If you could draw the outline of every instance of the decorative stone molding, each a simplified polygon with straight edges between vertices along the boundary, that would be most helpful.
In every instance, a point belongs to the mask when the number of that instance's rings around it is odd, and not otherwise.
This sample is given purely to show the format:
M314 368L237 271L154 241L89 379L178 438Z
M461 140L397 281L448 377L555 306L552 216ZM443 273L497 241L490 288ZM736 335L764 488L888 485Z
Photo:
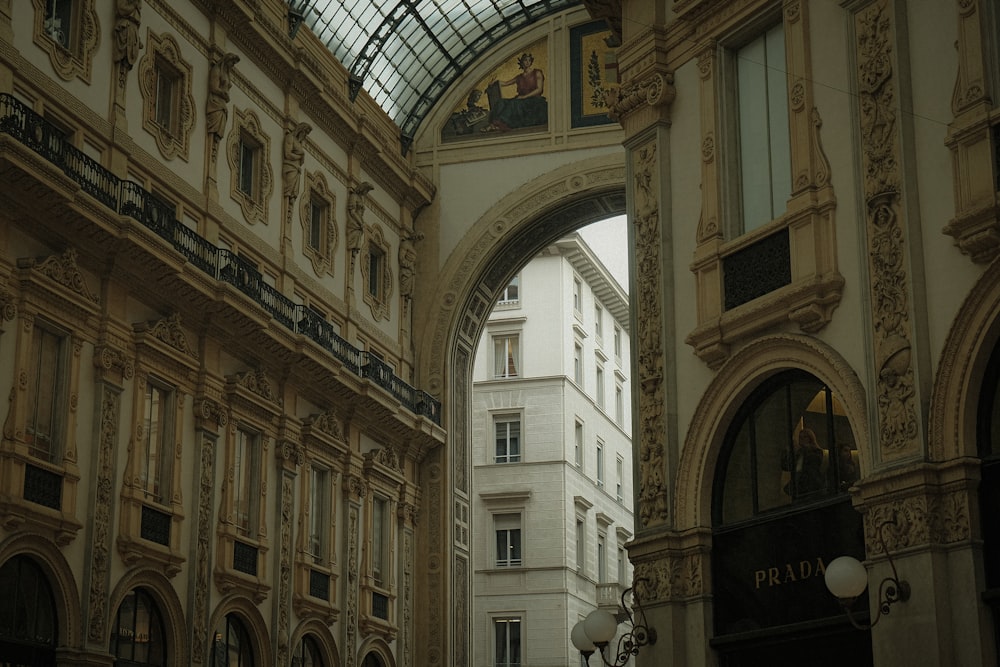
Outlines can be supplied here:
M230 190L232 198L239 204L245 220L250 224L267 223L268 202L273 192L274 184L273 172L270 162L270 136L264 129L254 110L234 108L233 129L229 135L226 152L231 175ZM245 141L254 144L259 155L253 160L252 193L247 193L240 187L241 169L241 147Z
M375 320L388 320L390 316L390 300L393 290L393 276L389 260L390 247L380 226L376 224L368 226L365 238L365 246L362 254L361 271L364 286L362 292L364 302L369 306L372 316ZM380 273L374 277L371 273L373 264L377 264ZM371 260L372 253L377 253L382 259L376 263ZM374 282L376 286L373 291L370 287Z
M178 157L186 161L188 157L190 137L195 121L192 89L193 67L183 59L180 48L174 37L168 34L161 36L149 30L146 51L139 63L139 86L143 101L143 128L153 136L163 157L169 160ZM158 121L157 113L159 89L158 84L159 77L165 73L168 67L175 80L174 94L171 100L170 127L165 126Z
M34 11L34 22L33 39L35 44L48 53L50 61L57 75L67 82L77 77L89 85L91 79L93 58L100 43L101 32L98 15L95 9L95 0L79 0L73 3L70 25L64 27L58 18L45 19L49 4L46 0L32 0Z
M621 43L623 38L622 11L622 4L621 0L583 0L583 4L591 16L595 19L604 20L608 27L619 44Z
M17 316L17 305L15 295L11 292L4 289L0 289L0 321L13 321Z
M195 581L192 614L192 661L201 665L207 661L205 650L208 646L209 619L210 615L209 598L211 583L212 542L213 514L215 483L215 451L218 439L205 431L201 436L197 509L197 525L195 535L195 560L192 566L192 575ZM202 401L203 405L209 401Z
M710 571L711 533L710 529L698 529L680 533L673 531L646 538L640 538L629 545L629 556L635 567L633 577L642 600L648 603L686 602L709 595L706 573Z
M662 338L662 318L660 294L660 279L662 270L660 237L659 171L656 142L650 142L631 151L635 213L634 217L635 289L634 307L636 316L638 371L637 379L639 423L638 442L639 462L638 514L642 526L647 528L664 523L669 519L669 502L666 484L667 467L663 435L666 430L664 415L665 395L664 342Z
M976 263L990 263L1000 254L1000 199L996 196L1000 167L996 162L997 104L996 96L1000 91L990 90L992 64L987 36L995 29L995 16L992 21L981 0L963 0L957 3L958 25L958 66L952 100L953 121L949 123L946 143L952 155L956 215L943 229L944 233L954 237L956 246Z
M327 184L325 176L322 171L312 172L306 171L304 193L299 202L299 218L303 236L303 253L310 261L317 276L323 276L334 271L334 259L339 240L335 214L336 206L336 195ZM320 235L318 246L314 247L310 242L313 208L315 201L321 202L323 219L320 223Z
M100 436L98 442L97 484L92 517L93 537L91 546L88 600L88 639L95 642L103 642L107 635L106 625L109 621L108 598L107 588L111 563L111 520L115 471L114 464L114 452L118 438L118 426L120 422L120 391L104 384L101 388Z
M973 520L977 501L979 470L979 460L970 457L937 464L918 464L863 478L853 499L855 507L864 514L866 550L870 557L884 557L886 550L894 554L911 550L935 550L966 546L981 538L978 521ZM883 548L882 537L886 540Z
M695 408L681 452L674 495L676 526L689 528L711 524L712 488L717 460L733 418L745 400L763 380L775 373L790 369L801 369L823 381L840 400L858 448L863 475L872 468L869 437L868 402L865 389L853 368L836 350L815 337L796 334L783 334L761 337L736 352L722 367L702 394L702 399Z
M697 231L697 245L691 267L696 279L698 323L685 340L710 368L718 369L736 347L758 335L785 327L790 320L806 333L817 333L830 322L842 296L844 281L838 270L835 237L835 195L831 183L831 168L821 141L822 120L815 105L811 72L807 55L810 50L807 6L799 2L784 3L783 26L790 80L788 96L792 189L785 213L758 229L745 233L735 219L739 212L726 216L725 201L735 199L731 184L739 180L726 166L724 153L736 147L726 130L730 120L722 115L729 101L719 79L728 75L723 65L731 54L724 40L736 19L752 9L747 2L720 4L709 2L690 3L684 12L700 9L712 14L698 21L699 42L707 45L696 55L699 76L702 138L702 206ZM725 280L745 269L752 273L744 280L731 282L764 286L759 293L738 294L739 290ZM761 255L787 245L773 261L764 261Z
M37 259L18 259L18 267L44 277L84 299L89 304L99 304L99 298L90 290L84 275L77 264L77 253L75 249L69 248L60 255L54 255Z
M609 109L609 117L613 120L619 121L624 125L626 118L645 105L652 107L669 107L676 96L673 72L665 71L656 71L639 79L630 81L620 87L611 89L605 102Z
M900 163L900 133L896 117L900 83L895 74L894 18L886 0L877 0L854 16L858 53L857 78L864 192L867 208L868 265L874 339L875 397L878 413L877 429L881 461L894 460L917 453L921 446L910 318L911 312L906 240L908 235L903 220Z
M177 312L170 317L150 322L145 325L136 325L136 332L145 332L157 340L168 345L177 351L193 359L197 359L197 353L187 339L187 335L180 324L180 316Z
M255 369L238 373L227 378L227 389L234 390L243 390L252 394L271 404L274 409L280 410L282 401L272 388L270 381L263 370Z
M98 370L98 374L104 379L113 382L120 387L125 380L133 379L135 372L134 359L116 346L108 343L101 343L96 346L93 359L94 365Z

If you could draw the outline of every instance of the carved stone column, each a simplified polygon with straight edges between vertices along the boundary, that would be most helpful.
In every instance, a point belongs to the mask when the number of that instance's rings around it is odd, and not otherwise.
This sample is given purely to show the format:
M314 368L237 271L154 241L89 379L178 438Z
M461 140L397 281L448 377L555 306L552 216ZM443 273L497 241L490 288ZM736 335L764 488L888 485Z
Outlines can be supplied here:
M368 488L358 469L345 472L345 482L343 490L347 512L346 533L343 539L346 545L347 577L343 579L345 588L342 595L346 617L343 626L341 657L341 664L345 667L353 667L358 664L357 650L361 639L358 632L359 616L359 593L361 570L361 541L363 533L361 522L361 509L364 499L368 493Z
M291 625L290 616L292 589L293 552L292 535L295 512L294 494L296 478L304 460L304 452L299 444L300 438L297 426L292 424L287 417L283 417L275 453L278 467L278 479L279 487L276 528L278 539L276 571L276 596L273 612L274 617L272 627L276 628L274 641L276 665L290 665L292 649L290 645Z
M210 392L200 389L194 401L196 443L199 459L198 472L194 496L197 512L191 525L194 554L189 581L189 594L191 602L191 609L188 619L191 641L191 659L193 664L206 664L208 656L211 610L212 571L215 517L216 457L220 431L224 432L229 422L229 414L222 408L220 388Z
M86 616L88 644L100 650L105 648L109 624L114 611L108 608L110 571L113 549L112 538L116 500L114 482L116 478L115 463L117 444L120 436L119 427L121 420L121 397L125 380L131 380L134 374L134 365L118 339L112 344L105 340L96 347L94 356L95 374L94 409L100 426L94 462L96 481L88 512L91 522L87 555L87 611Z
M619 120L625 130L629 239L634 259L631 272L634 389L637 394L632 443L638 469L636 500L636 539L628 549L635 567L634 579L650 623L668 641L637 656L637 664L688 664L687 627L692 624L707 628L706 605L693 599L705 592L701 574L706 569L709 537L679 535L675 528L675 509L671 505L680 451L677 425L676 334L675 324L673 246L670 192L670 108L675 96L672 72L666 68L667 32L655 24L626 39L618 54L623 85L610 101L611 115Z

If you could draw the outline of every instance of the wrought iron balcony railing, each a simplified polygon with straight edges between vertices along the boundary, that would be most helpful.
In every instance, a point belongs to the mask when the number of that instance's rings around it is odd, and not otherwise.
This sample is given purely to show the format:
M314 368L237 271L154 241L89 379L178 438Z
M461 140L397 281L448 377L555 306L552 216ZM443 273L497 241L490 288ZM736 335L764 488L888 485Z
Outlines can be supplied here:
M407 409L440 425L441 403L425 392L412 387L394 374L389 366L375 357L354 347L336 333L332 325L304 306L299 305L265 282L256 267L229 251L215 246L177 220L174 208L134 182L120 179L93 159L67 141L63 132L11 95L0 93L0 130L56 165L85 192L119 214L132 218L157 234L196 267L218 280L232 285L259 305L283 326L316 342L357 375L370 380L391 394Z

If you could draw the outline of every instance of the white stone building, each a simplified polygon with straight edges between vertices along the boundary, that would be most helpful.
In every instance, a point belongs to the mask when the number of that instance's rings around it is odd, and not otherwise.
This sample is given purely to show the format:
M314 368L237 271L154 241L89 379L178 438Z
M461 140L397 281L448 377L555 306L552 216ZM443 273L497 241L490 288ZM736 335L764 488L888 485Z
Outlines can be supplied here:
M624 545L633 535L628 301L626 294L578 233L545 247L512 280L489 317L474 365L471 420L473 484L472 512L474 665L563 665L575 663L579 656L568 641L571 626L598 606L616 611L622 590L632 578Z

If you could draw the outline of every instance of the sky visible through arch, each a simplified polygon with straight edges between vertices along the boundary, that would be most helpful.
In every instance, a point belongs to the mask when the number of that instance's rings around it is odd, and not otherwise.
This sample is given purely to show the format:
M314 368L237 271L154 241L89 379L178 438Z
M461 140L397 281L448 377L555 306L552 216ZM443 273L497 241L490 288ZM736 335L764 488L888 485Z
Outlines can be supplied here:
M626 293L629 291L628 272L628 254L627 221L626 216L622 215L598 222L579 229L579 233Z

